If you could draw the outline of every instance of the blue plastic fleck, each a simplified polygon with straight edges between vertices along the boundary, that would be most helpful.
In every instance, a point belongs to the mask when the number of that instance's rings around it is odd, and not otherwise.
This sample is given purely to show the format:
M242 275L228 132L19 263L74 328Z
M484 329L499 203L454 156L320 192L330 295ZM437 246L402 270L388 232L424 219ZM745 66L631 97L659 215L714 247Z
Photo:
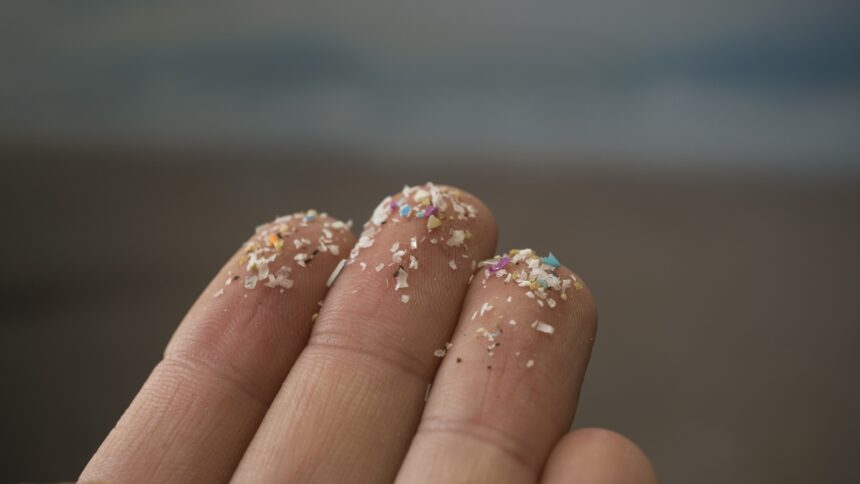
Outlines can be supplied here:
M555 267L559 267L561 265L559 260L550 252L548 256L541 259L542 263Z

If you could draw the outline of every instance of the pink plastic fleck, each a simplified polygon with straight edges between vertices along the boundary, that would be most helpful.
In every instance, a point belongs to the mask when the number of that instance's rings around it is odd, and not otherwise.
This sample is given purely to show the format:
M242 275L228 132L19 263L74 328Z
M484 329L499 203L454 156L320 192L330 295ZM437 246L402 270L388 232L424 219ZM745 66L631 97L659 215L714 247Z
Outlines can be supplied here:
M497 263L490 267L489 270L492 274L502 269L508 264L509 264L511 260L507 255L503 255Z

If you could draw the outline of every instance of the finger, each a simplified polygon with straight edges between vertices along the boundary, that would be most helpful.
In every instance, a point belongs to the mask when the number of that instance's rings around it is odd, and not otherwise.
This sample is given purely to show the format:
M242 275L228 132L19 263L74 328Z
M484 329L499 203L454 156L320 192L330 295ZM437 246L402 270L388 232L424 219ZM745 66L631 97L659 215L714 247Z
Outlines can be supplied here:
M545 468L541 483L548 484L656 484L657 480L654 470L649 460L637 445L625 437L609 430L591 428L578 430L568 434L556 445Z
M449 187L429 185L411 188L384 200L374 213L351 257L326 301L309 342L270 409L238 469L235 480L251 482L390 482L394 477L420 417L426 390L439 363L432 353L450 339L474 264L494 251L496 228L490 211L472 196Z
M590 354L596 327L596 310L589 292L578 278L565 268L559 268L554 256L542 259L527 249L487 261L470 286L452 343L436 376L422 420L397 480L403 483L468 482L473 483L531 483L536 481L551 449L569 427L573 418L582 380Z
M224 267L196 302L179 327L158 364L130 406L84 470L81 479L117 482L219 482L229 479L279 387L307 340L313 315L326 292L327 278L355 241L346 224L310 211L281 218L263 227Z

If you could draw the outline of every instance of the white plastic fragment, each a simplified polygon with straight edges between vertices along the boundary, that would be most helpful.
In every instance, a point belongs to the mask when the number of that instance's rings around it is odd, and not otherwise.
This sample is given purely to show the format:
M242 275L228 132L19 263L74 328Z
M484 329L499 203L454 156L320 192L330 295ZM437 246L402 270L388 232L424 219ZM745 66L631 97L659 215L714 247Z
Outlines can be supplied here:
M489 311L493 309L493 305L489 304L490 303L484 302L480 310L480 315L482 318L484 314Z
M543 333L552 335L555 331L554 327L548 324L538 320L536 320L532 325L532 327Z
M401 266L395 275L395 279L396 283L394 289L397 290L409 287L407 280L408 274Z
M292 287L295 281L289 279L290 268L286 266L282 266L275 274L269 274L264 286L272 288L280 286L283 289L288 289Z
M447 240L446 244L449 246L462 246L465 239L465 230L453 230L451 237Z
M340 261L331 274L328 279L326 283L326 287L330 287L334 282L345 265L348 259L341 259Z
M305 253L299 253L294 256L294 258L301 267L307 267L306 261L309 257L309 255Z

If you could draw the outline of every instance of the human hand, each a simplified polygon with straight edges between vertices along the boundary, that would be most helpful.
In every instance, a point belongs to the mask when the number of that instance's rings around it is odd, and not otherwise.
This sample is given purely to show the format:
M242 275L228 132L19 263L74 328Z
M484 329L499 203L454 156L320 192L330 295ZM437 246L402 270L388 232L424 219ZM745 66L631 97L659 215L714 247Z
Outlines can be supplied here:
M644 483L657 482L649 461L634 443L608 430L586 429L568 433L594 339L597 316L594 302L583 282L550 255L542 258L528 249L493 258L497 228L490 210L473 196L449 187L427 184L387 197L376 209L357 243L346 224L314 210L280 218L260 229L226 265L197 300L169 342L163 358L81 475L81 481L140 482L187 482L450 483Z

